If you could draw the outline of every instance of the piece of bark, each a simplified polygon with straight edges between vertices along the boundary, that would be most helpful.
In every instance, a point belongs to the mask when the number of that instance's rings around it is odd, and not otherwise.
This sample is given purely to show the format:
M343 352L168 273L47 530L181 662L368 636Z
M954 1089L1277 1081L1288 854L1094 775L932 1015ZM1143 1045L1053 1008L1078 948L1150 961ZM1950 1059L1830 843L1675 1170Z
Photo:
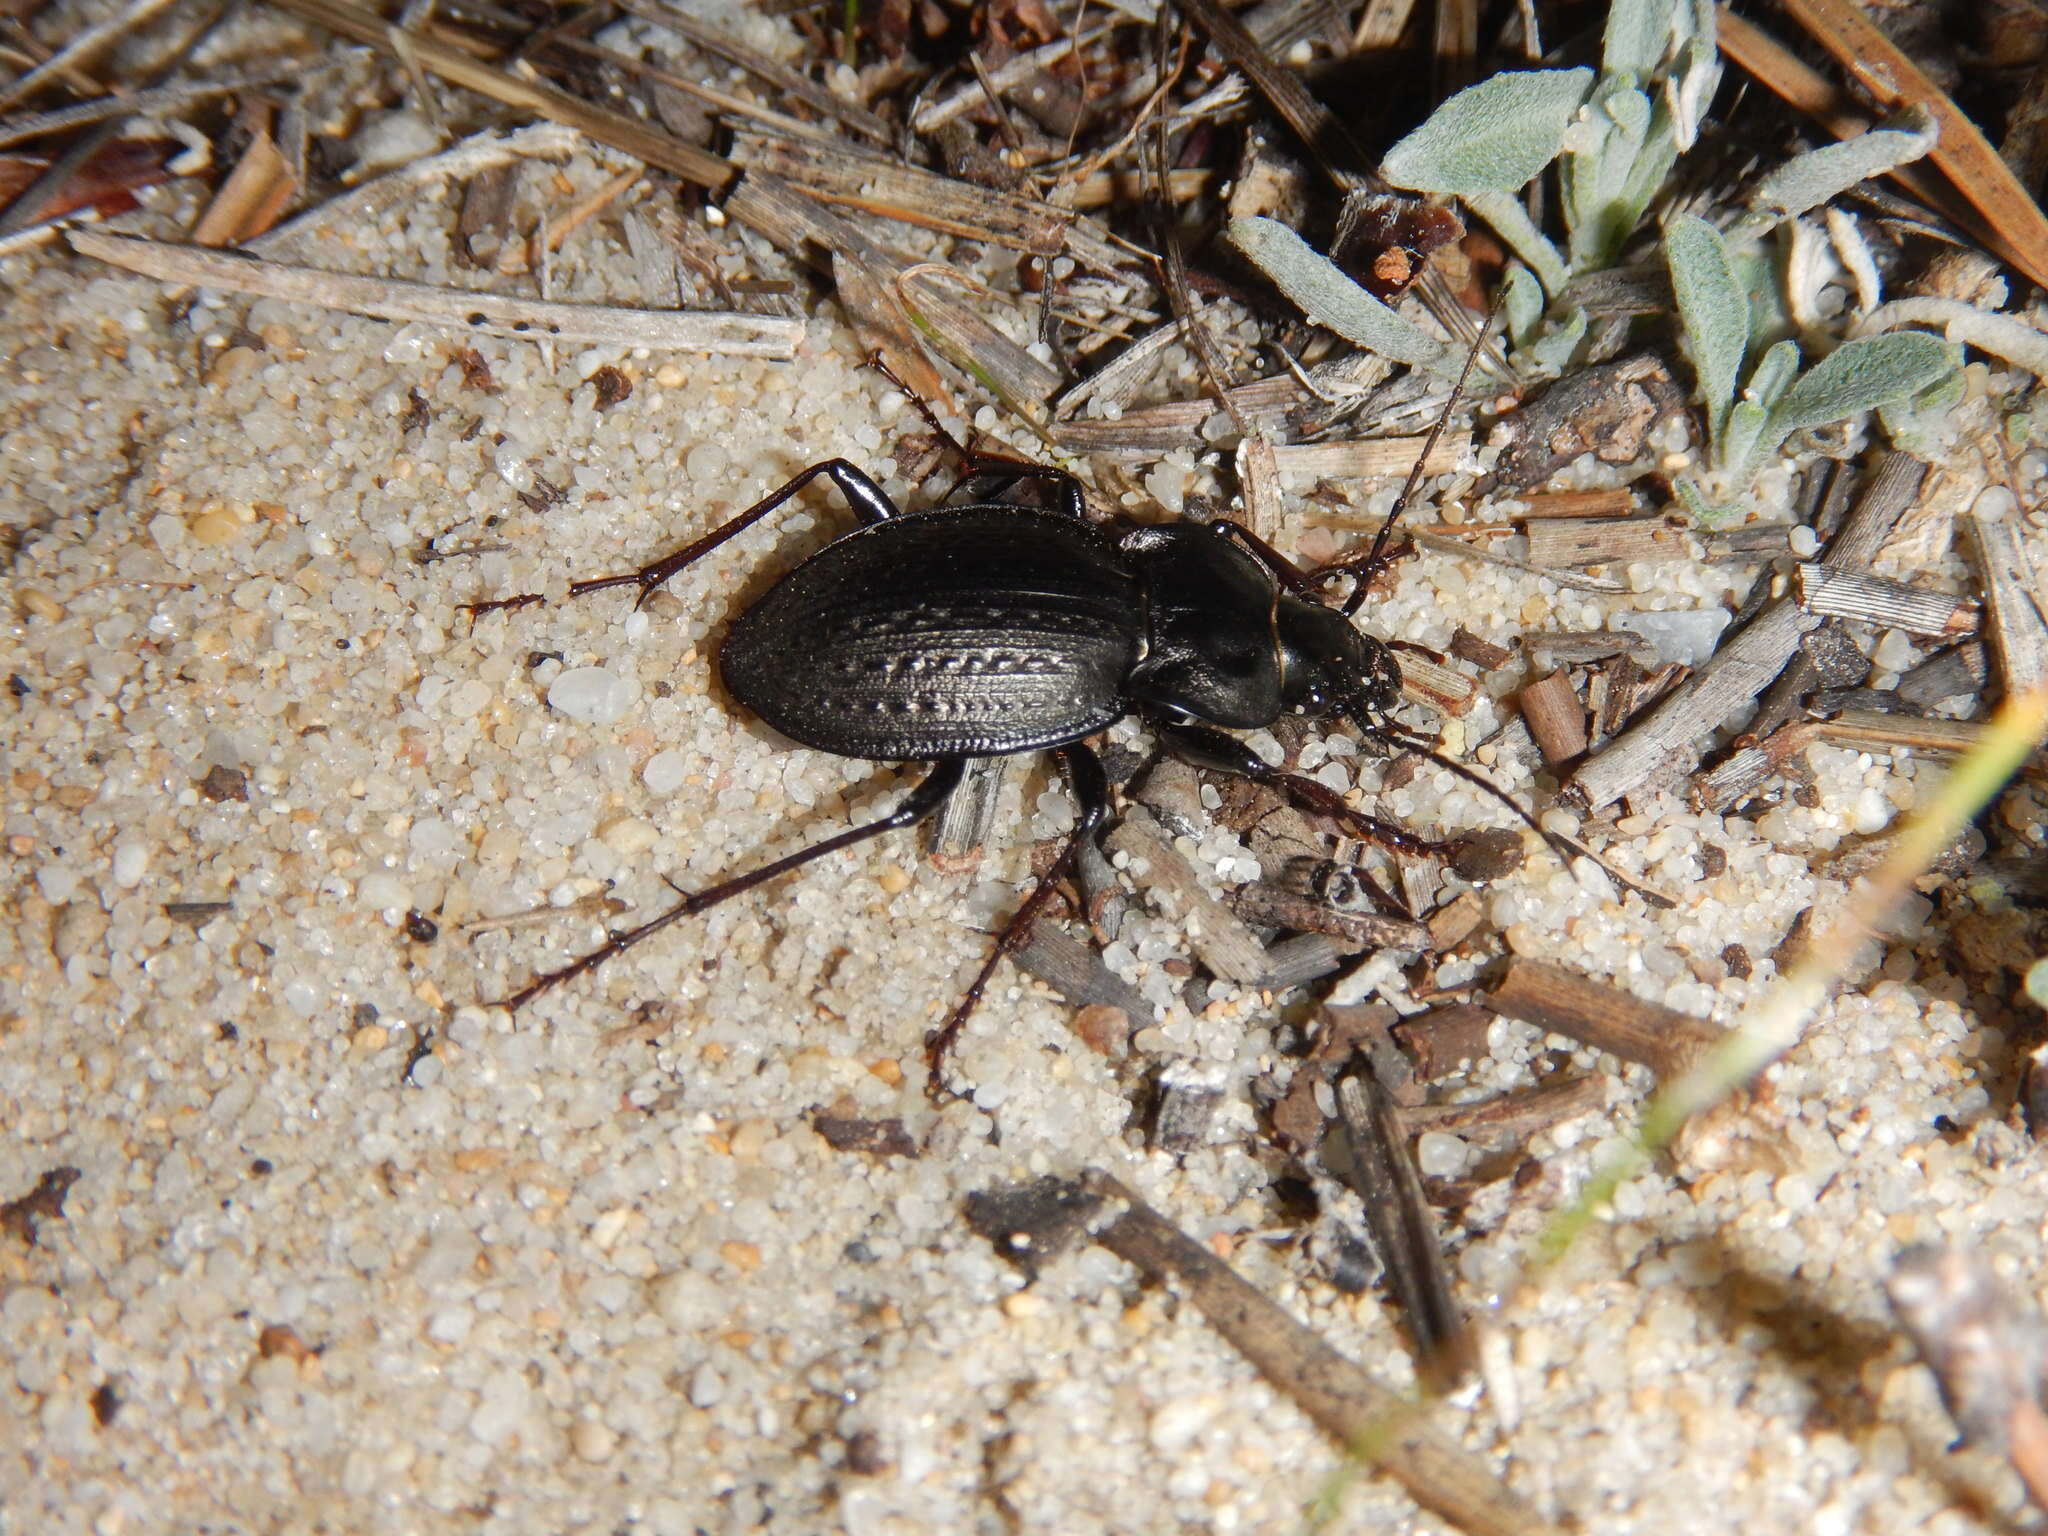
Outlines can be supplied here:
M1434 1130L1485 1143L1496 1149L1521 1144L1535 1135L1605 1107L1608 1077L1595 1073L1559 1082L1552 1081L1471 1104L1425 1105L1401 1108L1397 1113L1404 1130L1411 1136Z
M1350 947L1351 954L1380 949L1425 951L1430 945L1429 929L1419 922L1372 913L1340 911L1309 896L1261 881L1239 888L1231 903L1238 916L1252 924L1326 934Z
M1485 995L1485 1005L1496 1012L1648 1067L1667 1080L1686 1072L1723 1033L1710 1024L1558 967L1517 957L1511 960L1502 979Z
M1545 394L1507 419L1506 426L1514 436L1495 467L1501 486L1514 490L1541 485L1572 461L1589 451L1608 464L1628 464L1648 452L1647 435L1654 424L1686 409L1686 396L1665 359L1653 352L1640 352L1580 371L1550 387Z
M1990 618L1988 638L2006 698L2012 698L2048 683L2048 619L2044 619L2042 589L2032 563L2019 541L2015 520L1989 520L1971 512L1964 519L1984 587Z
M1054 921L1042 920L1034 925L1026 942L1011 953L1011 960L1028 974L1052 987L1069 1005L1079 1010L1103 1005L1123 1011L1134 1024L1151 1021L1155 1010L1137 989L1108 969L1098 952Z
M1617 519L1559 518L1530 523L1527 538L1527 559L1538 567L1574 569L1613 564L1692 559L1693 553L1684 526L1662 516Z
M1948 648L1918 664L1901 678L1896 691L1909 704L1924 711L1953 698L1974 696L1982 692L1989 676L1987 650L1982 642L1972 641Z
M1420 1374L1437 1391L1445 1390L1470 1371L1474 1363L1473 1339L1454 1297L1437 1224L1425 1198L1410 1142L1396 1107L1369 1071L1352 1071L1337 1083L1338 1114L1345 1131L1343 1177L1359 1195L1388 1281L1414 1339ZM1322 1151L1328 1164L1332 1147L1327 1140Z
M1392 1026L1391 1033L1396 1043L1414 1059L1416 1074L1426 1082L1460 1070L1465 1064L1482 1060L1489 1054L1488 1036L1494 1015L1489 1009L1470 1004L1447 1004L1403 1019Z
M1515 654L1511 648L1490 642L1472 633L1461 625L1455 631L1448 647L1449 653L1487 672L1498 670L1506 665Z
M1580 755L1587 747L1586 711L1566 672L1552 671L1520 690L1517 696L1521 711L1547 767L1555 769Z
M1980 620L1977 605L1968 599L1913 587L1900 582L1862 572L1844 571L1813 563L1803 563L1793 568L1795 598L1809 613L1901 629L1912 634L1952 640L1974 633Z

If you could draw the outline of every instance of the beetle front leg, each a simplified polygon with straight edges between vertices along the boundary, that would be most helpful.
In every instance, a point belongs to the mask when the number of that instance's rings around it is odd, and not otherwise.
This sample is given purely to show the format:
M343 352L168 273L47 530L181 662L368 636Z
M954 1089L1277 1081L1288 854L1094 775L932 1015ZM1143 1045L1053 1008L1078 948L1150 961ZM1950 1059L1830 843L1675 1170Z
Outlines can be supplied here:
M1350 834L1395 852L1417 857L1428 857L1455 864L1462 849L1462 842L1428 840L1392 823L1358 812L1328 787L1312 779L1276 768L1264 761L1242 741L1211 727L1155 720L1151 723L1166 751L1192 765L1267 784L1341 823Z
M837 457L808 467L762 500L690 544L635 571L573 582L568 590L571 598L624 586L638 586L642 603L663 583L784 504L821 474L837 485L862 524L874 524L898 515L898 509L874 480L852 462ZM546 601L542 594L532 593L460 605L472 618L495 611L512 611Z

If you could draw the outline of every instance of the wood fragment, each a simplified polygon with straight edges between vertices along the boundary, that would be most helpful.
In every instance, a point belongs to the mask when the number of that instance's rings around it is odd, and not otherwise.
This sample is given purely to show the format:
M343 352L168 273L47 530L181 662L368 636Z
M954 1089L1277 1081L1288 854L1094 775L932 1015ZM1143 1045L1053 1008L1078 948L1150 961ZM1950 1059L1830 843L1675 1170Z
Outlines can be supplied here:
M1582 665L1601 661L1618 656L1627 657L1639 664L1655 661L1655 646L1643 637L1621 630L1593 631L1533 631L1521 637L1523 651L1536 663L1549 666Z
M1451 654L1477 667L1484 673L1502 669L1514 657L1513 649L1486 640L1472 633L1461 624L1455 631L1447 648Z
M1932 114L1940 132L1927 156L2000 237L2016 267L2035 283L2048 287L2048 219L1972 121L1851 0L1782 0L1783 8L1886 113L1917 105Z
M1453 949L1472 935L1485 920L1485 905L1477 892L1467 889L1429 915L1427 923L1430 950L1440 953Z
M1105 1204L1102 1214L1113 1217L1091 1230L1093 1239L1161 1283L1172 1282L1231 1344L1340 1443L1369 1457L1424 1507L1475 1536L1556 1536L1558 1531L1455 1440L1429 1427L1404 1397L1385 1386L1241 1278L1204 1246L1184 1234L1108 1173L1090 1169L1079 1187Z
M1471 1004L1444 1004L1402 1019L1390 1026L1393 1040L1414 1060L1416 1075L1426 1082L1443 1077L1489 1056L1488 1037L1494 1014L1488 1009Z
M1015 341L987 317L987 311L1004 302L969 276L941 263L921 263L905 269L896 279L896 295L920 332L946 356L1027 419L1061 385L1060 371Z
M1158 1095L1149 1138L1152 1148L1179 1156L1208 1144L1230 1084L1230 1068L1224 1063L1181 1058L1167 1063L1158 1073Z
M1485 1005L1494 1011L1652 1069L1660 1078L1671 1080L1687 1071L1723 1033L1708 1023L1556 966L1515 956L1500 981L1485 996Z
M1554 670L1521 689L1517 695L1521 711L1546 765L1554 769L1581 755L1588 745L1586 710L1566 673Z
M123 38L143 26L174 4L176 0L131 0L125 8L93 25L83 28L49 58L0 87L0 109L10 107L34 94L55 78L82 70Z
M1686 411L1686 395L1665 359L1654 352L1642 351L1583 370L1553 384L1541 397L1505 419L1512 438L1495 465L1500 485L1517 490L1540 485L1578 457L1592 452L1601 462L1618 465L1632 463L1649 452L1648 436L1654 425Z
M1989 677L1988 649L1978 640L1945 649L1917 665L1902 677L1896 691L1909 705L1925 710L1954 698L1976 695L1982 691Z
M1815 723L1815 739L1860 751L1912 751L1959 756L1974 749L1985 740L1986 728L1980 723L1890 714L1864 709L1843 710L1832 719Z
M1802 563L1793 567L1794 597L1808 613L1897 628L1916 635L1955 639L1975 633L1979 620L1978 606L1968 599L1914 587L1898 581L1861 572L1839 570L1813 563Z
M379 319L434 324L467 334L786 359L794 356L805 329L802 320L728 312L653 311L502 296L270 262L246 255L76 228L68 232L72 246L84 254L164 282L202 286L363 314Z
M1458 716L1467 713L1478 699L1480 691L1476 679L1406 649L1392 652L1400 675L1403 696L1413 702L1424 704L1447 715Z
M1337 1102L1349 1157L1338 1164L1345 1179L1359 1195L1388 1280L1415 1343L1420 1374L1436 1391L1446 1390L1474 1367L1473 1339L1455 1299L1436 1221L1427 1203L1407 1134L1387 1093L1368 1072L1351 1071L1337 1083ZM1336 1161L1332 1144L1327 1138L1322 1148L1325 1164Z
M1425 950L1431 946L1428 927L1413 920L1365 912L1341 911L1298 891L1261 881L1242 886L1233 895L1230 906L1243 921L1256 925L1324 934L1349 946L1349 954L1378 949Z
M2048 681L2048 618L2044 618L2041 583L2012 520L1993 521L1971 512L1964 517L1988 605L1990 648L2006 698L2014 698Z
M1161 915L1181 925L1189 943L1204 965L1219 978L1245 985L1257 985L1266 970L1263 948L1241 918L1203 889L1191 865L1166 839L1148 810L1134 805L1104 840L1105 849L1128 860L1130 877Z
M215 247L241 243L270 229L281 215L298 186L287 162L268 132L258 130L235 167L193 227L192 244Z
M1603 1074L1593 1073L1559 1082L1549 1082L1475 1103L1402 1107L1398 1112L1400 1122L1409 1136L1433 1129L1496 1146L1517 1145L1538 1134L1605 1107L1608 1078Z
M1536 493L1523 497L1524 509L1514 515L1517 520L1616 518L1632 518L1639 510L1635 494L1626 488Z
M1122 1011L1133 1027L1151 1022L1156 1011L1137 989L1110 970L1094 948L1053 920L1042 920L1035 924L1027 941L1010 955L1013 962L1028 974L1052 987L1068 1005L1077 1009L1106 1006Z
M1534 521L1527 526L1527 557L1532 565L1545 568L1577 568L1644 561L1685 560L1695 558L1686 530L1678 521L1661 516L1642 518L1557 518Z
M1369 480L1409 473L1428 438L1424 436L1339 440L1309 444L1278 444L1273 449L1276 466L1282 473L1298 480ZM1473 440L1469 430L1447 430L1422 466L1425 476L1455 472L1471 448Z
M1787 761L1820 738L1820 725L1814 722L1797 722L1780 727L1761 741L1740 747L1712 769L1694 775L1687 798L1696 809L1717 813L1726 811L1784 772Z
M1236 464L1246 524L1257 537L1270 543L1277 536L1282 510L1275 445L1263 435L1254 433L1242 439L1237 449Z
M963 780L927 824L926 844L933 867L947 874L965 873L979 866L984 845L995 818L998 798L1006 781L1011 759L1001 757L969 758Z
M1298 933L1267 946L1266 953L1267 970L1258 984L1261 990L1281 993L1333 974L1345 966L1358 951L1327 934L1315 933Z
M886 146L892 140L890 126L865 107L841 97L793 68L753 49L699 19L682 5L666 3L650 4L642 0L618 0L622 9L651 20L703 49L730 60L792 98Z
M1627 583L1617 578L1590 576L1556 568L1539 566L1533 562L1411 529L1405 536L1420 549L1457 558L1470 558L1537 575L1563 588L1604 593L1622 593L1628 590Z
M1581 763L1561 793L1560 800L1579 810L1598 810L1620 797L1672 783L1692 769L1700 744L1737 709L1753 699L1785 668L1805 631L1817 623L1788 598L1772 599L1687 682ZM1835 570L1864 568L1917 492L1926 467L1907 454L1886 454L1848 521L1827 548L1823 562Z

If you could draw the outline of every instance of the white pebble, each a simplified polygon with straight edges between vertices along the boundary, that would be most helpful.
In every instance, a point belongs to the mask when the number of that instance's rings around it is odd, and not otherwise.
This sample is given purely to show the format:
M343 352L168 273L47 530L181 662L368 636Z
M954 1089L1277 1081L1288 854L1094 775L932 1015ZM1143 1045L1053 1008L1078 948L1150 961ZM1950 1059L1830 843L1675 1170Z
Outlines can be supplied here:
M358 888L358 895L363 905L377 911L409 908L412 904L412 894L409 885L396 875L380 871L364 878Z
M149 850L146 845L132 842L119 844L114 853L112 867L112 876L115 884L122 889L133 889L141 882L149 863Z
M1789 535L1789 546L1793 554L1803 559L1809 559L1818 553L1820 545L1816 531L1811 526L1802 525L1793 527Z
M471 1418L469 1427L473 1436L487 1444L498 1444L509 1438L521 1425L528 1414L530 1391L522 1374L508 1369L494 1373L484 1384L479 1405Z
M637 693L636 684L601 666L569 668L554 679L548 690L547 701L551 707L574 719L594 724L608 724L620 719L632 706Z
M670 749L656 753L642 768L643 781L650 793L666 796L681 788L688 776L688 761L683 753Z
M1426 1177L1454 1177L1464 1172L1471 1160L1471 1148L1456 1135L1430 1130L1419 1137L1416 1146L1416 1158L1419 1171Z
M617 1444L617 1435L603 1423L595 1421L578 1422L571 1433L571 1441L576 1454L585 1461L601 1462L609 1458Z
M2002 521L2011 516L2016 504L2016 499L2012 490L2004 486L1990 486L1978 495L1972 507L1973 516L1988 522Z

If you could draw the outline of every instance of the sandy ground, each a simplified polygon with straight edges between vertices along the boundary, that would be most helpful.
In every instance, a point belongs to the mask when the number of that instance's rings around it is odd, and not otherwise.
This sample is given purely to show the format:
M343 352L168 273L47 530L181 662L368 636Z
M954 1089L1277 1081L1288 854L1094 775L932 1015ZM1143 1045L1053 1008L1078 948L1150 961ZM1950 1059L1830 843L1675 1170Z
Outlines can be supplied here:
M1164 965L1185 952L1166 924L1138 922L1111 962L1170 1007L1119 1067L1085 1049L1052 995L1007 969L961 1045L956 1102L925 1102L920 1047L1024 878L1029 843L1063 825L1057 775L1017 774L980 873L942 877L899 835L732 903L514 1016L477 1005L598 939L588 910L470 934L465 924L614 889L636 908L877 813L915 773L795 750L746 717L714 680L715 639L745 596L846 522L825 495L734 542L637 615L622 596L465 623L458 603L636 564L831 453L879 467L912 421L822 309L795 364L475 345L489 388L446 336L270 302L181 295L49 248L0 262L0 509L11 536L3 630L8 923L0 947L0 1201L75 1168L61 1216L0 1237L0 1528L9 1531L1298 1531L1333 1486L1343 1529L1436 1529L1386 1482L1341 1474L1339 1452L1184 1305L1097 1249L1062 1258L1029 1288L960 1218L968 1191L1106 1165L1342 1349L1399 1382L1408 1357L1391 1307L1334 1290L1273 1185L1285 1166L1256 1133L1250 1097L1297 1005L1219 985L1193 1014ZM1899 1246L1944 1238L1984 1247L2023 1294L2038 1287L2048 1194L2029 1143L2007 1125L2010 1022L1958 979L1947 933L1903 938L1823 1015L1712 1157L1633 1179L1559 1268L1523 1273L1532 1236L1630 1122L1648 1079L1619 1069L1609 1108L1537 1139L1533 1190L1476 1201L1451 1241L1463 1302L1491 1334L1489 1385L1434 1410L1540 1508L1597 1532L1970 1531L2010 1528L2019 1487L1988 1458L1947 1451L1953 1430L1889 1322L1879 1282ZM1815 862L1925 794L1935 769L1816 748L1821 805L1726 822L1670 812L1625 826L1614 857L1681 896L1664 914L1537 860L1488 897L1497 941L1727 1023L1772 980L1771 951L1801 910L1840 898ZM1378 632L1441 643L1460 620L1495 638L1727 598L1646 567L1622 600L1431 556L1371 616ZM1131 1106L1163 1058L1213 1062L1231 1086L1215 1143L1178 1157L1147 1149ZM433 195L305 259L447 282L452 204ZM1455 1092L1514 1089L1570 1048L1505 1022ZM555 274L569 295L636 297L618 229L600 220ZM917 1156L835 1151L809 1124L817 1108L903 1122ZM1491 821L1482 801L1431 778L1383 803L1426 828ZM634 381L630 398L601 410L589 375L611 363ZM770 265L733 231L715 231L739 271ZM432 913L438 938L408 936L408 911Z

